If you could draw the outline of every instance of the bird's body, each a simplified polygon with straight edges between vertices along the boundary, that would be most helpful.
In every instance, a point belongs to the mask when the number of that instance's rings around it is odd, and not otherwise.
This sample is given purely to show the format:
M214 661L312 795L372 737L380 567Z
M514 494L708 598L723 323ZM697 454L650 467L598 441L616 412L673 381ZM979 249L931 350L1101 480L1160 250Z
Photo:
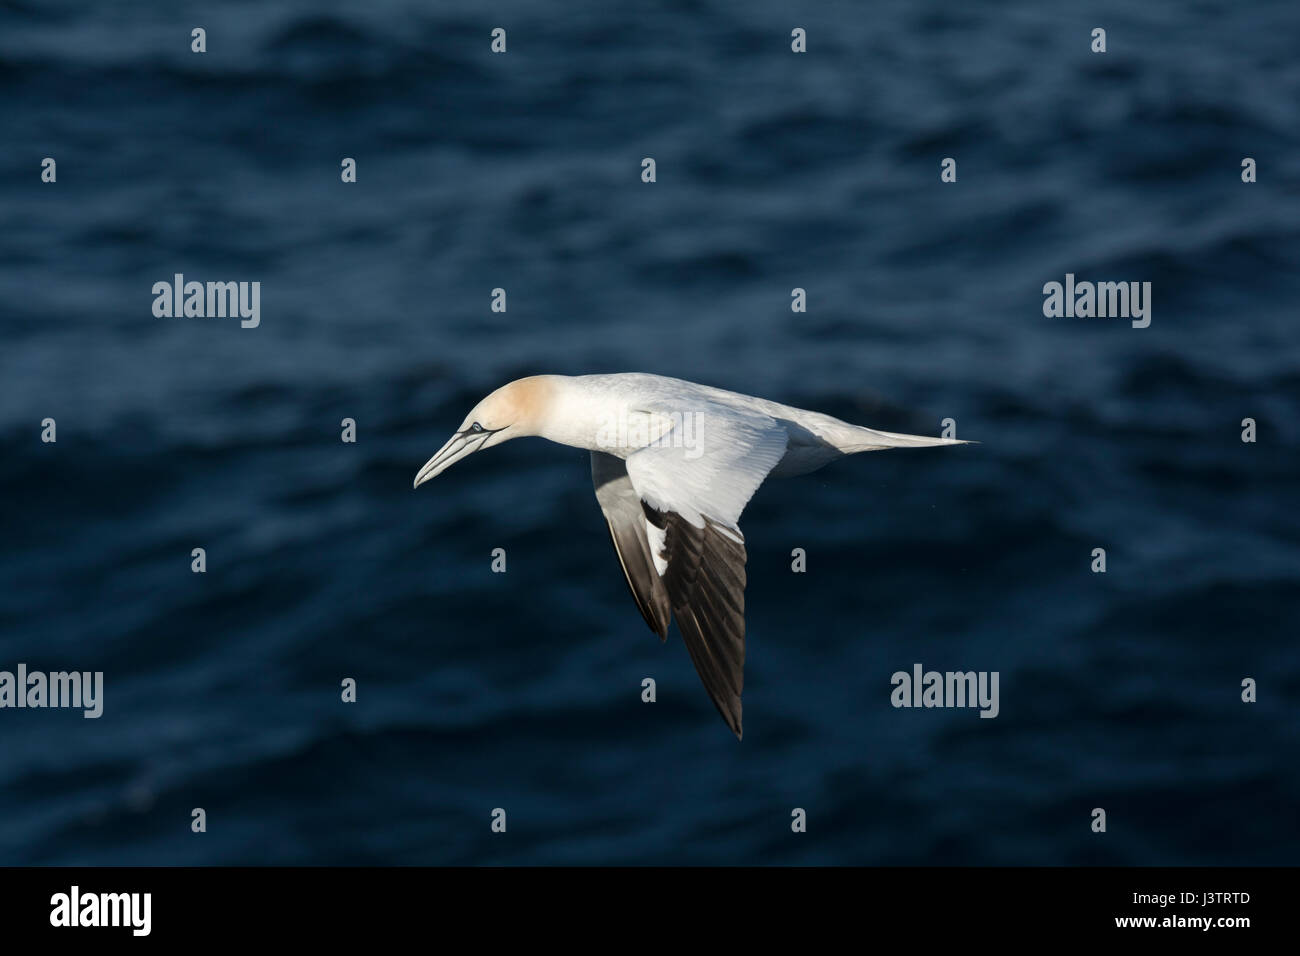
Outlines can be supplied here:
M626 420L630 431L638 427L642 418L646 419L646 431L655 435L654 415L680 415L688 432L693 418L703 430L708 419L720 415L719 423L754 415L768 417L787 433L787 450L772 473L774 477L786 477L811 472L846 454L878 448L917 445L956 444L954 440L922 438L880 432L850 424L821 413L795 408L768 400L683 380L642 373L622 373L573 377L549 376L555 411L539 434L558 443L611 453L623 459L638 449L630 442L607 442L601 435L612 421ZM891 442L882 445L881 436Z
M675 617L698 673L718 709L737 736L741 735L741 690L743 686L745 551L738 520L747 502L766 477L805 474L848 454L888 448L962 444L958 440L897 434L852 425L831 416L686 381L641 373L579 376L535 376L510 383L482 400L447 444L417 474L416 487L466 455L509 438L532 435L591 451L592 479L621 564L638 607L650 628L666 640L670 617Z

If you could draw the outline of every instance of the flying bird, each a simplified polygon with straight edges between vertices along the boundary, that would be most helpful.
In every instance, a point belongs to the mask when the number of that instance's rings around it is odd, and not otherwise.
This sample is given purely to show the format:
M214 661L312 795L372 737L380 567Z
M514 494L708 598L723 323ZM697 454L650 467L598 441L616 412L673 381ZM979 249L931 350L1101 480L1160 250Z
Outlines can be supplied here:
M589 451L595 495L607 521L613 544L637 607L651 630L665 640L673 616L705 688L730 729L741 739L744 644L745 539L737 524L744 507L765 478L806 474L846 455L891 448L965 444L960 440L892 433L856 426L827 415L682 380L639 373L574 376L540 375L509 382L479 402L444 446L419 471L413 483L416 488L475 452L517 437L536 436Z

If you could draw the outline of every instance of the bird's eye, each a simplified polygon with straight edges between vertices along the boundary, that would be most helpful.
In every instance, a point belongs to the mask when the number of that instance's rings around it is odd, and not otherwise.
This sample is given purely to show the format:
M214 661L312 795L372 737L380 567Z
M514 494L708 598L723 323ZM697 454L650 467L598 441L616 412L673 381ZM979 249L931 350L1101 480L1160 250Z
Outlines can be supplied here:
M475 422L470 426L470 431L474 433L481 433L483 430L482 426L479 423Z

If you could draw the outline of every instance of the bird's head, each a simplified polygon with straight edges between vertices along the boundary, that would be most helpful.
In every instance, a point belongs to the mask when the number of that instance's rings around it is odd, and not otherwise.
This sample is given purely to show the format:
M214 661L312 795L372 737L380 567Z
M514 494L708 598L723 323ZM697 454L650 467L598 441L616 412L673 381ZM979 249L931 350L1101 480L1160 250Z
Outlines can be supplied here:
M535 376L511 382L493 392L477 404L466 417L460 427L446 443L419 471L414 481L415 488L444 471L458 461L482 449L518 437L538 434L539 424L550 398L551 386L547 376Z

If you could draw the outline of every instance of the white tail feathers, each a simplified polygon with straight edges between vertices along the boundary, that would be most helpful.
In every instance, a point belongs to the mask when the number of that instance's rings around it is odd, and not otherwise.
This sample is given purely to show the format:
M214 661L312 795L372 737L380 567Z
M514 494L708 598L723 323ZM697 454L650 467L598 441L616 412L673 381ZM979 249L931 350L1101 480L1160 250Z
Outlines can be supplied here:
M859 426L853 426L851 434L845 436L846 441L836 442L841 451L848 454L869 451L906 447L927 447L975 443L965 440L921 436L881 431Z

